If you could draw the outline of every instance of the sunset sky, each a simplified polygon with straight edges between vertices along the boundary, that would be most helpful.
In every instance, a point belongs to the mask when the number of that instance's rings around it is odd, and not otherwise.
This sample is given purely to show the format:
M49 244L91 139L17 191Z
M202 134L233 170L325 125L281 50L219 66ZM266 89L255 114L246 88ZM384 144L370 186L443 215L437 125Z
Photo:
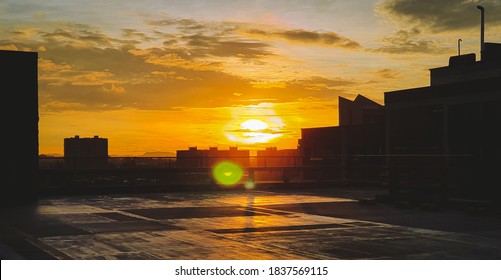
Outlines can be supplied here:
M108 138L110 155L137 155L154 151L174 152L192 145L203 149L213 145L223 149L237 145L242 149L261 149L268 146L295 149L301 128L338 125L337 96L353 99L359 93L383 104L384 92L429 85L429 69L447 65L449 57L457 54L457 40L462 38L461 53L479 53L480 12L475 5L484 5L486 12L486 42L501 42L501 0L482 1L436 0L362 0L358 1L322 0L210 0L75 1L49 0L41 1L1 0L0 5L0 49L34 51L39 52L39 130L40 154L63 153L63 139L71 136L91 137L95 135Z

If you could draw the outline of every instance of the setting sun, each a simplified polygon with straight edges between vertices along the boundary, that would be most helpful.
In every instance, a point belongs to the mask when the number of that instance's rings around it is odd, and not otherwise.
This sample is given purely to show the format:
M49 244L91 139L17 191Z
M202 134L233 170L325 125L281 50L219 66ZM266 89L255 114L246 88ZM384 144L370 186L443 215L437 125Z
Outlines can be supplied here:
M243 129L247 129L252 131L256 131L266 129L268 128L268 124L265 122L261 120L255 119L249 119L251 120L247 120L241 123L240 126Z
M228 122L224 129L224 133L227 139L233 142L244 144L248 144L253 148L257 148L256 144L260 144L269 143L275 140L277 140L284 135L284 129L286 125L282 119L277 113L274 108L274 104L266 103L259 103L261 104L242 107L236 107L232 108L232 120Z
M267 123L261 120L257 119L250 119L241 123L240 126L241 131L246 143L265 143L269 141L282 135L277 129L271 129Z
M282 136L278 128L271 127L268 123L262 120L256 119L250 119L240 123L239 128L234 130L230 133L227 134L228 139L232 140L232 141L250 144L261 143L266 143L273 139L277 138Z

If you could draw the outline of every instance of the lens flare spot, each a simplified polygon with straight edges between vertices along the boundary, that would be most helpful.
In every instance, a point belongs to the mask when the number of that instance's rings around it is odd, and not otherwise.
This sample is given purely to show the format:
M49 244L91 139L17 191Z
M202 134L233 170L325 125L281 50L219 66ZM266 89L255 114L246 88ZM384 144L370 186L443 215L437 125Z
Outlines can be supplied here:
M213 169L213 176L218 183L225 186L230 186L234 185L240 181L243 175L243 171L241 167L234 163L225 161L217 164Z
M255 188L255 184L253 180L247 180L244 185L245 189L250 190L254 189Z

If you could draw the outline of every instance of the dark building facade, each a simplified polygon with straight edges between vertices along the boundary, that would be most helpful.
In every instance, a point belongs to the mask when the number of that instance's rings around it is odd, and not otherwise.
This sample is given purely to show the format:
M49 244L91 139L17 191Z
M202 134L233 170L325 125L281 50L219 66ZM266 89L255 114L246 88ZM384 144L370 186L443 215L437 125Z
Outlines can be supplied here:
M2 115L5 146L4 147L4 164L2 170L1 206L36 200L38 178L38 99L38 52L8 51L0 50L0 61L2 93L4 108Z
M230 161L238 164L243 167L249 166L250 158L250 150L239 150L238 147L231 147L227 150L219 150L218 147L210 147L206 150L201 150L196 147L189 147L189 150L178 150L176 153L176 160L178 168L212 168L218 163L222 161Z
M259 150L256 152L257 158L257 166L266 167L287 167L298 166L302 164L301 158L299 156L298 149L277 149L277 147L268 147L263 150Z
M311 128L305 128L301 129L301 138L299 141L299 149L305 166L329 166L333 168L326 175L333 179L350 180L371 180L378 174L368 174L370 173L378 173L380 170L371 169L363 170L364 166L374 165L381 166L384 160L385 144L384 106L377 103L361 95L359 95L352 101L339 96L339 126Z
M384 113L383 106L369 99L362 95L358 95L353 101L340 96L338 99L339 103L339 126L356 125L367 124L384 123Z
M108 167L108 139L97 136L91 137L81 137L77 135L74 137L64 139L64 160L66 168L75 169L102 169Z
M430 69L430 86L389 92L385 92L386 120L387 128L386 147L390 155L388 162L390 169L390 192L397 193L408 191L413 185L405 182L410 181L422 187L428 184L434 192L423 187L424 192L436 193L443 199L453 196L473 198L498 198L501 194L498 176L501 170L501 44L485 43L481 61L476 61L475 53L451 57L448 66ZM435 183L434 189L431 183Z
M277 147L266 147L265 150L256 150L256 160L255 165L259 167L283 167L283 170L267 170L254 173L254 179L257 181L282 181L286 182L297 178L301 178L301 173L291 167L295 167L302 166L303 162L298 149L277 149Z

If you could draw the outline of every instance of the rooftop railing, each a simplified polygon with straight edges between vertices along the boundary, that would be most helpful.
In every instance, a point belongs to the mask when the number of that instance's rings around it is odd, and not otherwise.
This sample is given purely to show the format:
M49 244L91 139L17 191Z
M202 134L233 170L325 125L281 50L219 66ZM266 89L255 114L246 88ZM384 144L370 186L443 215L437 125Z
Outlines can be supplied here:
M363 183L386 186L392 192L404 192L411 189L429 189L442 191L462 187L472 183L481 172L476 164L474 156L468 155L319 155L297 156L260 156L238 157L121 157L87 158L39 157L40 177L40 188L128 187L169 186L217 185L212 172L214 166L220 161L232 161L243 168L243 175L238 184L243 186L250 181L255 185L267 183L307 183L316 182L324 184L349 183Z

